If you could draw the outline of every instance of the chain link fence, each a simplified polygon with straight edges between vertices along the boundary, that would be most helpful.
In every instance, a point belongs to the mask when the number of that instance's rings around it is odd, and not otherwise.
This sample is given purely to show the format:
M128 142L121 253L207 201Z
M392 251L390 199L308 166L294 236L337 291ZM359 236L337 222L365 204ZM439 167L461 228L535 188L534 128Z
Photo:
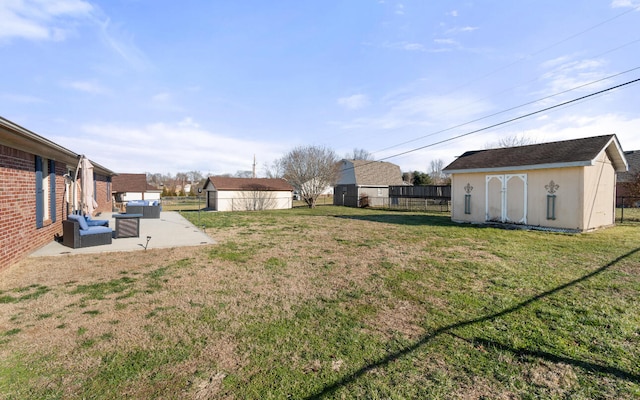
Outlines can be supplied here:
M622 196L618 196L616 202L617 206L616 211L616 221L621 223L625 222L630 223L640 223L640 197Z

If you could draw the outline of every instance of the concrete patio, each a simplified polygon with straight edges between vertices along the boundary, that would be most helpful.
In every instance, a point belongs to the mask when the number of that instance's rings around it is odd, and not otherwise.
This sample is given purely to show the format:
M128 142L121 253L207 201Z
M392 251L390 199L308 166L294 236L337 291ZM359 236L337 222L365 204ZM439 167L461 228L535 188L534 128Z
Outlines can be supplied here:
M214 240L175 211L161 212L159 219L140 219L140 233L139 237L113 239L112 244L73 249L65 246L58 242L53 241L30 254L29 257L36 257L75 254L86 254L108 252L136 251L148 249L193 246L215 244ZM115 230L115 219L112 213L103 213L93 219L109 219L109 227Z

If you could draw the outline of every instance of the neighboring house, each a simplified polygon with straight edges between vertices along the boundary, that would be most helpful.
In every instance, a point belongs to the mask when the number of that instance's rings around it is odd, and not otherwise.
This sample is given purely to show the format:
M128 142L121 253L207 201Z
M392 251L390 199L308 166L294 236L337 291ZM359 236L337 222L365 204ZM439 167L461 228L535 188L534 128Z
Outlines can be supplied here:
M640 206L640 198L628 198L633 196L629 191L628 184L635 181L639 177L640 171L640 150L636 150L634 151L625 151L624 154L628 164L628 171L618 173L617 178L617 183L616 187L617 193L617 207L627 206Z
M75 153L6 119L0 117L0 223L0 269L19 260L34 250L52 241L62 234L62 222L70 212L78 208L80 181L73 182L81 155ZM111 180L115 173L93 162L94 171L94 199L97 204L96 212L111 211Z
M161 196L162 191L147 183L146 174L123 173L113 177L112 188L113 195L117 208L129 201L136 200L159 200Z
M580 232L613 225L615 221L616 173L627 171L627 163L619 142L615 134L580 139L513 147L474 151L468 151L442 170L452 176L452 220L458 222L481 223L506 223Z
M287 209L292 207L292 203L293 187L283 179L253 178L237 178L229 177L216 176L208 178L203 188L206 198L207 208L216 211L237 211L256 210L279 209Z
M389 200L389 186L399 185L403 185L402 174L399 166L388 162L360 160L348 160L344 159L340 161L340 171L339 178L334 190L333 204L346 206L357 207L368 205L373 207L387 205Z

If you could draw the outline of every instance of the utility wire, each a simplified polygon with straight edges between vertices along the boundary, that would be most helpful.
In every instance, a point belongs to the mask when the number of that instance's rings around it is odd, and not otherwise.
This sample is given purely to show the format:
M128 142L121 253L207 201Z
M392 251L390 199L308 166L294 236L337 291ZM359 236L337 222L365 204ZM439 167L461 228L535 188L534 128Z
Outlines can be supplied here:
M594 84L638 70L640 66L638 66L600 79L577 86L566 90L531 101L503 110L466 122L450 127L413 139L375 151L373 154L398 147L407 144L445 132L471 124L498 115L529 105L557 96Z
M570 100L548 107L513 118L475 130L449 138L423 146L412 149L389 156L383 158L377 161L386 160L400 156L440 144L452 141L464 137L480 132L484 131L503 125L538 114L574 103L620 88L639 82L640 82L640 78L639 78L592 93Z
M629 9L606 20L591 26L583 30L566 37L560 40L520 58L508 64L489 72L463 84L453 88L448 94L452 93L477 81L497 73L513 66L521 62L526 59L530 58L546 51L561 44L608 23L629 13L640 10L640 6L636 6Z
M475 122L482 120L482 119L497 115L503 112L509 111L543 100L581 88L596 83L636 70L640 67L637 67L591 82L533 101L518 106L480 118L449 128L435 132L397 144L372 152L374 154L423 139L431 136ZM640 39L636 39L629 42L591 57L589 58L597 58L620 49L628 46L632 44L640 42ZM482 98L457 108L458 109L474 104L485 99L495 97L495 95L501 94L523 85L512 87ZM525 83L528 83L540 80L540 78L535 78ZM446 115L456 110L451 110L440 114L442 115Z

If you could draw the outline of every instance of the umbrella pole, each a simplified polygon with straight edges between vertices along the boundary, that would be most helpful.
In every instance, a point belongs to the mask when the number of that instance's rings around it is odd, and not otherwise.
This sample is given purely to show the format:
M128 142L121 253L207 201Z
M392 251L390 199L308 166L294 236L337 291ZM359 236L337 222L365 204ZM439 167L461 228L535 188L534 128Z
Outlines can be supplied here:
M73 183L73 189L72 204L73 214L76 214L78 209L77 206L77 193L78 189L77 184L78 175L83 156L84 155L79 155L78 158L78 163L75 172ZM83 193L82 187L81 189L80 187L81 193ZM82 209L82 203L79 208ZM82 202L82 194L80 198Z

